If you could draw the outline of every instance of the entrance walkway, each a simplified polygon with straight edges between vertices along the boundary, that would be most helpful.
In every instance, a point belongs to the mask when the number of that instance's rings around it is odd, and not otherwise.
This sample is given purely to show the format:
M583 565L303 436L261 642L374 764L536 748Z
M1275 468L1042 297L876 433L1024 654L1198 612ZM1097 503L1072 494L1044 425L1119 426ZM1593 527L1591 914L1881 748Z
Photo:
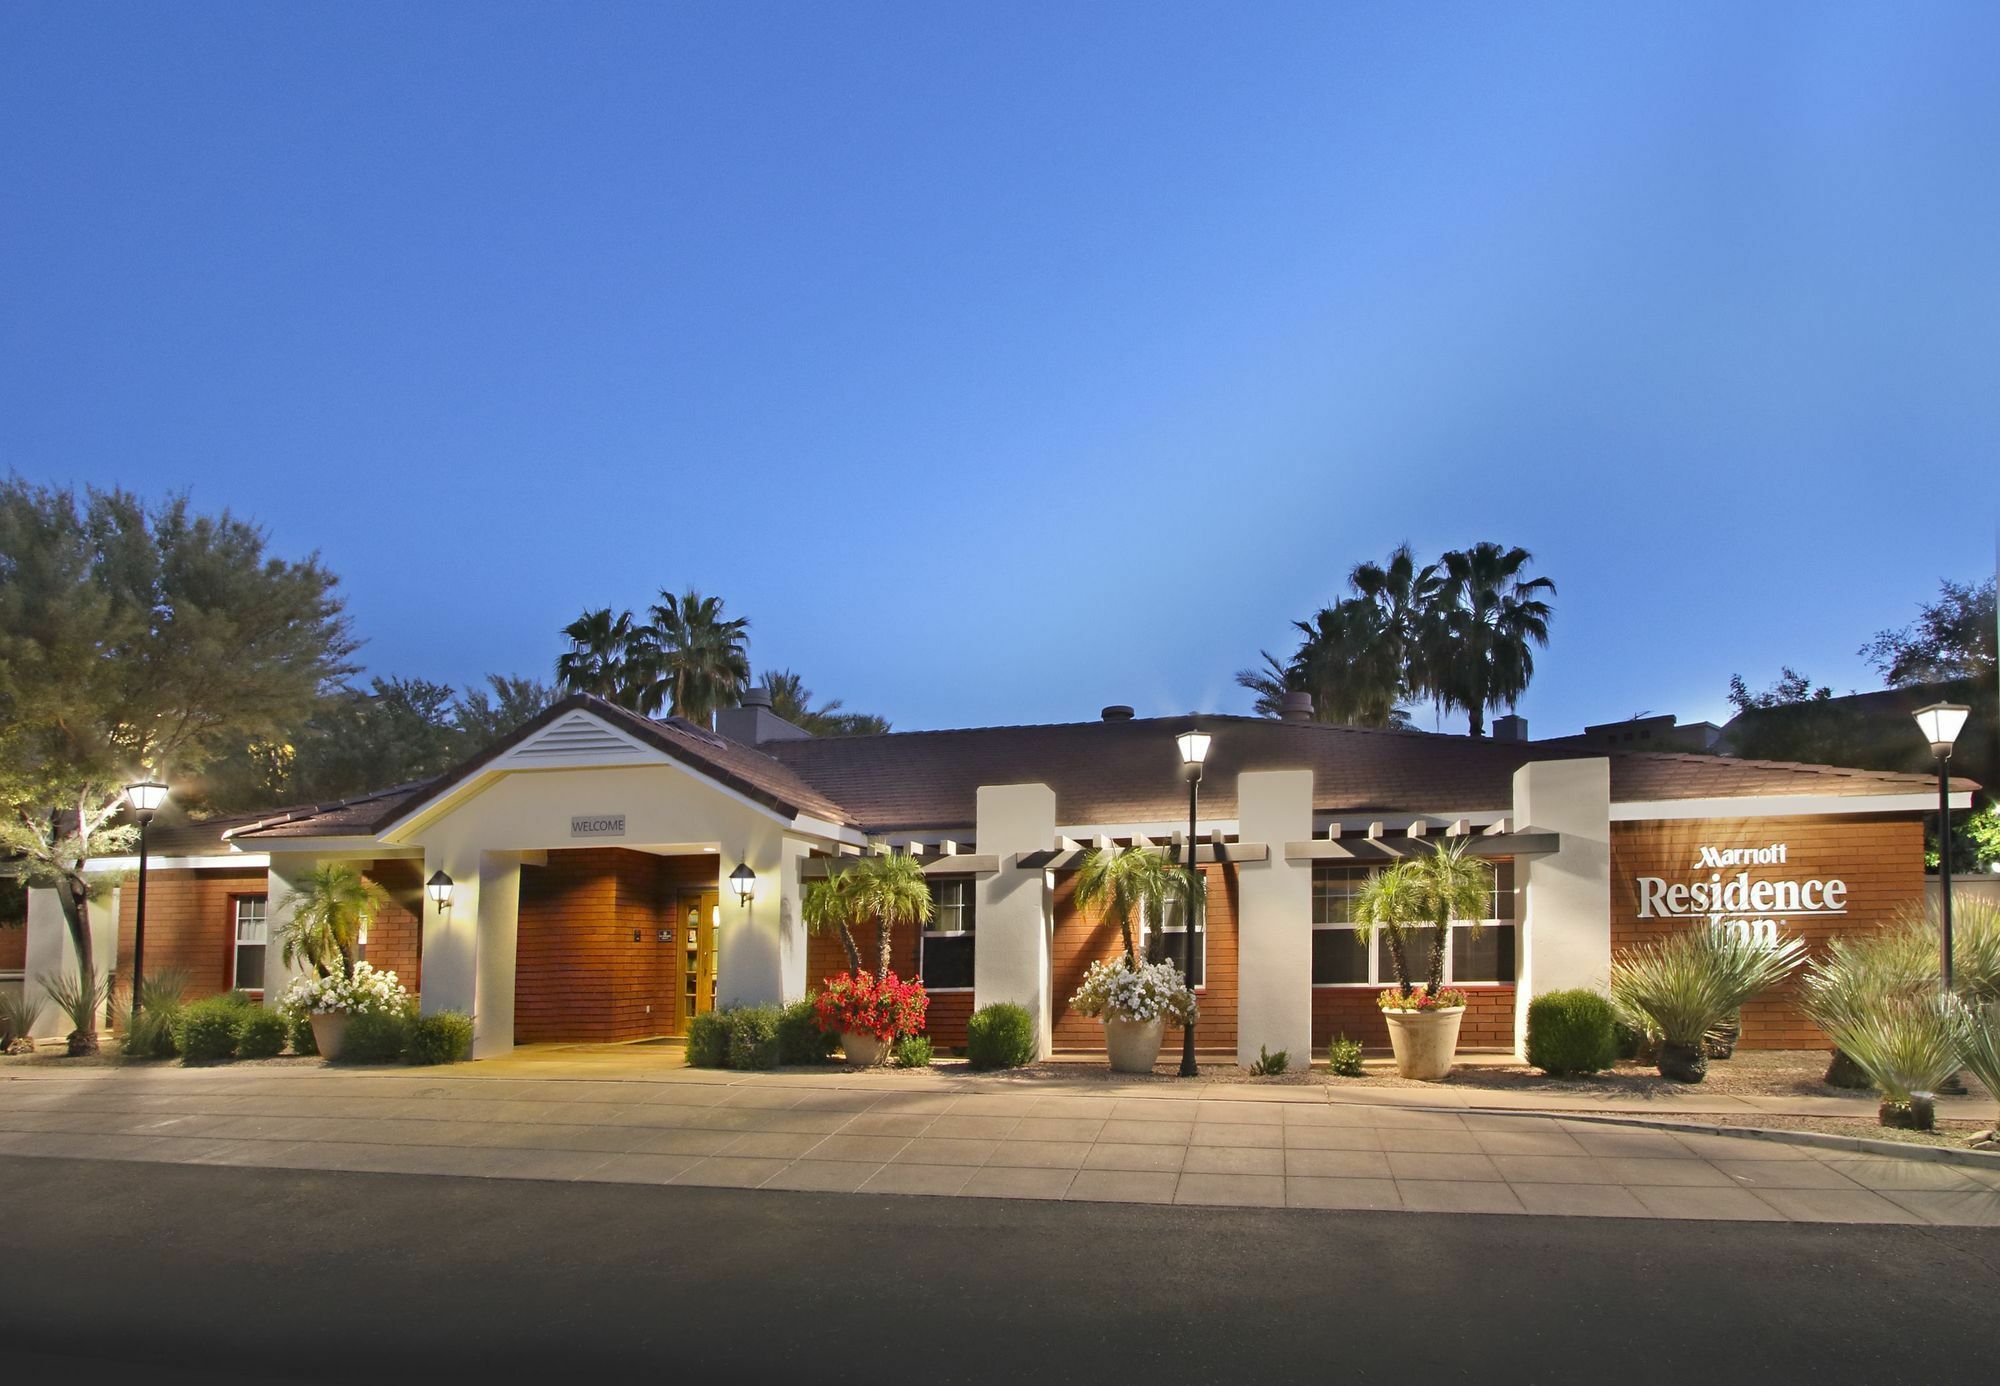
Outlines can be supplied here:
M1373 1090L1356 1102L1319 1087L1216 1085L1191 1096L1180 1085L839 1070L748 1075L652 1065L646 1077L527 1076L554 1056L534 1049L516 1058L452 1069L343 1071L314 1066L0 1071L0 1153L256 1166L851 1192L1231 1205L1679 1218L2000 1225L2000 1171L1698 1133L1616 1127L1563 1116L1455 1109L1439 1101L1465 1093Z

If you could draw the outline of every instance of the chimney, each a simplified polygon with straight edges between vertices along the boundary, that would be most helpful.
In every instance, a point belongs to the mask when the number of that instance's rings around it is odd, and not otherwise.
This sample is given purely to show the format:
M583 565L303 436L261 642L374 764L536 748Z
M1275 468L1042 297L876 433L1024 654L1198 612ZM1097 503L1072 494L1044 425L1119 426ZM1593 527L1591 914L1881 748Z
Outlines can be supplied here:
M744 745L755 746L778 740L810 739L810 733L772 712L772 696L769 687L758 686L743 690L739 707L721 709L716 713L715 730L723 736Z
M1492 737L1497 742L1519 743L1528 741L1528 724L1525 718L1517 714L1510 714L1495 718L1492 727Z
M1134 708L1129 705L1109 705L1101 709L1101 720L1105 722L1124 722L1134 720Z
M1310 723L1313 719L1313 702L1311 693L1302 691L1286 692L1282 698L1280 708L1280 720L1293 723Z
M745 690L741 697L741 706L770 708L772 704L772 694L768 686L758 685Z

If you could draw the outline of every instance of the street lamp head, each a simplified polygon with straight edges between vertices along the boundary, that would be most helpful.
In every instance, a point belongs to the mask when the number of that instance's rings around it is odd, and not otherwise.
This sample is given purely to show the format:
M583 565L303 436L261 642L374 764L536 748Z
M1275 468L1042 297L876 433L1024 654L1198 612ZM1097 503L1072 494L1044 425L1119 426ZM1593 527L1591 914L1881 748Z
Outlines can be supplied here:
M1191 728L1177 735L1176 741L1184 771L1190 779L1199 778L1212 741L1210 734Z
M741 904L747 906L754 896L756 887L756 873L745 864L740 863L730 872L729 885Z
M431 901L441 910L448 910L451 902L454 883L452 878L441 869L434 872L426 881L426 891Z
M1922 732L1930 744L1934 756L1943 759L1951 755L1954 744L1970 713L1970 708L1965 705L1938 703L1916 710L1914 716Z
M142 823L149 822L168 797L170 788L164 783L150 778L127 785L124 792L134 816Z

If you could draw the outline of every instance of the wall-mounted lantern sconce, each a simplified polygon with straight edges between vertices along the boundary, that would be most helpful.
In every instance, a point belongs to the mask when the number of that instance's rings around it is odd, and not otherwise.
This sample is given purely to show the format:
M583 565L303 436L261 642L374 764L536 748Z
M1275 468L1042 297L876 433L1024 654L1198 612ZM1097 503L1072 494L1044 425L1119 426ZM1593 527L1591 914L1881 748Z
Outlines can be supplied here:
M426 883L426 889L428 896L441 912L448 912L451 902L454 883L452 878L440 869L432 874Z
M754 896L756 888L756 875L747 865L739 863L730 874L729 881L732 890L741 904L747 906Z

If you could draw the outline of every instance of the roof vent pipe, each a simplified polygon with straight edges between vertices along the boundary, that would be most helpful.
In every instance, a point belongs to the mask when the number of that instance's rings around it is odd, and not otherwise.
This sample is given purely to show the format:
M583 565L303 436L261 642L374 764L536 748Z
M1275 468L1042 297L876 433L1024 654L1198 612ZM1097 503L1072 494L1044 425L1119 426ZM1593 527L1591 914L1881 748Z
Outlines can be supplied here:
M1101 709L1101 720L1108 722L1122 722L1134 720L1134 708L1129 705L1108 705Z
M1284 693L1280 705L1280 719L1287 722L1300 723L1310 723L1313 719L1313 700L1310 692L1300 691Z
M757 707L770 708L773 702L771 689L767 686L758 685L744 690L741 696L741 705L745 707Z

